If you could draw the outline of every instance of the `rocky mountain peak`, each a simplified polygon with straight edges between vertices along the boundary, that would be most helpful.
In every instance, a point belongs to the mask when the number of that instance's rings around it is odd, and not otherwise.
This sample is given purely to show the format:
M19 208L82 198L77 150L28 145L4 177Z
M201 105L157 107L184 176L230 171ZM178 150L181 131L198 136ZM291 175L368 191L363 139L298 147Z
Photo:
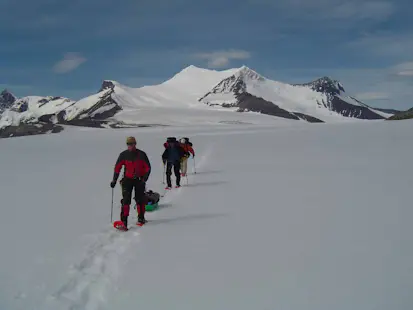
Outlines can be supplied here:
M305 86L309 86L315 91L332 95L339 95L343 92L345 92L345 90L342 84L338 81L326 76L325 76L306 84L302 84Z
M17 99L13 94L6 89L0 93L0 110L5 109L6 109L12 106Z
M114 81L108 80L104 80L99 91L100 92L104 91L105 90L110 89L114 90L115 87L118 83Z

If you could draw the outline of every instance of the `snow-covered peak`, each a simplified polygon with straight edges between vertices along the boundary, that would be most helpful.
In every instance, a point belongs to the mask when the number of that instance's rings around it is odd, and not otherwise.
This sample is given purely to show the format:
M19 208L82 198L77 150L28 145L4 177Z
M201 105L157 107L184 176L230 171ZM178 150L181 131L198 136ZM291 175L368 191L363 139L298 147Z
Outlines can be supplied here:
M345 90L343 86L339 81L326 76L325 76L309 83L303 84L304 86L308 86L312 88L314 90L318 92L324 93L332 95L339 95L343 92L345 92Z
M235 74L236 77L239 77L245 80L251 80L264 81L265 79L264 77L259 74L255 71L244 65L243 66L239 68L237 72Z
M239 94L245 91L248 84L254 84L266 81L266 79L262 76L253 70L245 66L235 69L234 73L220 81L212 90L203 97L198 100L200 101L211 93L215 94L220 93L227 94L231 93L235 94Z
M212 87L218 83L223 79L233 74L239 70L237 69L232 69L220 71L202 68L197 67L193 65L191 65L181 70L170 79L161 84L174 84L178 86L184 86L188 83L193 84L208 84Z

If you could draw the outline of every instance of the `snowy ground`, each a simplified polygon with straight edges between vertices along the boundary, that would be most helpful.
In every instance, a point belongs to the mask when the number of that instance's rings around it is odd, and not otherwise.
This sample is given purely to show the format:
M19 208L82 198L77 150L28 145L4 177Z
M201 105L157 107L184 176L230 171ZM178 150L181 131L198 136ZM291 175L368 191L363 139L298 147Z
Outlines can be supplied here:
M411 188L413 183L412 140L413 122L359 122L352 124L287 126L283 127L231 126L191 129L156 128L121 130L74 128L58 134L0 140L0 216L0 309L198 309L390 310L413 309L413 238ZM139 144L148 154L153 166L148 188L161 191L162 169L160 157L165 136L191 136L197 151L197 174L189 175L189 185L166 195L159 210L147 215L148 225L142 228L134 227L127 233L115 231L110 225L111 180L114 162L124 146L125 136L135 134ZM120 189L115 187L115 219L119 214Z

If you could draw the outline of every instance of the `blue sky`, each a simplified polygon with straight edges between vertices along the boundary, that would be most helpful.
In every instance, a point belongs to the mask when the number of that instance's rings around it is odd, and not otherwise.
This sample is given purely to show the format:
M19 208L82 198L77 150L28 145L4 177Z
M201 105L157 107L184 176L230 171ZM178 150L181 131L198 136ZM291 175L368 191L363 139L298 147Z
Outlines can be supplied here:
M1 17L0 22L0 88L8 88L18 96L33 95L56 95L77 99L97 91L103 79L111 79L135 87L162 82L189 65L219 69L238 67L244 64L271 79L292 83L305 82L327 75L340 80L348 92L374 106L404 109L413 107L413 5L410 0L237 0L212 0L208 1L190 0L34 0L0 0Z

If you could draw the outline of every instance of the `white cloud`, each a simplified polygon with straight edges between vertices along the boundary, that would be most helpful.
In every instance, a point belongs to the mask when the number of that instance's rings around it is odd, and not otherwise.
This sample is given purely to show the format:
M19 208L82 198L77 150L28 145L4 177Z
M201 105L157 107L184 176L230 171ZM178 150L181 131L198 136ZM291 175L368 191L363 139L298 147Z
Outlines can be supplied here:
M406 62L397 65L394 67L395 71L395 74L402 77L413 77L413 62Z
M230 62L235 59L237 60L248 59L252 56L249 52L242 50L229 50L227 51L218 51L203 53L198 53L193 56L200 59L207 60L209 68L221 68L229 66Z
M69 52L64 55L63 59L56 63L53 68L54 72L61 74L67 73L74 70L84 63L87 59L82 56L78 53Z

